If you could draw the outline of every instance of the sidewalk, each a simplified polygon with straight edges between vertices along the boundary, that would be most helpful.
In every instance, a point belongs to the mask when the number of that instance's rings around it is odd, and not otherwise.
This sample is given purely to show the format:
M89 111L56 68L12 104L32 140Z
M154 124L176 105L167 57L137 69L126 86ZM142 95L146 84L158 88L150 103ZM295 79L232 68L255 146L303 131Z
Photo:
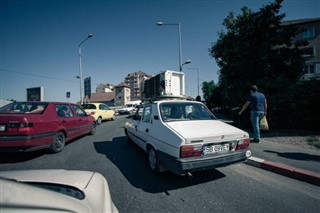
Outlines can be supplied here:
M271 171L276 173L310 183L315 185L320 186L320 149L305 149L301 147L290 144L282 144L278 142L274 142L272 137L261 138L260 143L250 143L250 149L252 152L252 156L247 160L247 164Z

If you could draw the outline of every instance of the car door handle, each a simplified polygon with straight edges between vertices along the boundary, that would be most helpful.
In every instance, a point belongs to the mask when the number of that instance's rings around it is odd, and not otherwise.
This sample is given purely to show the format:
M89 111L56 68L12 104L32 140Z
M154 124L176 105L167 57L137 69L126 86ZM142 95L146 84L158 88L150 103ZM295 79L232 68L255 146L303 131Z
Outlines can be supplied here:
M149 131L148 127L145 131L146 132L148 133Z

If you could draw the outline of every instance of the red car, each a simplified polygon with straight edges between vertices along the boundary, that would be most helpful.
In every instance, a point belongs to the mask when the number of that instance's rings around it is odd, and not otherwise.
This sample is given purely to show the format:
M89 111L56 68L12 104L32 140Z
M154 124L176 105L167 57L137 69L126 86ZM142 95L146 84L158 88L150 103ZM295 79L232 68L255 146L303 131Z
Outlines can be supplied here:
M33 150L49 148L51 152L56 153L61 151L65 145L65 143L80 136L88 134L95 134L96 130L96 123L94 118L86 113L80 106L74 104L62 102L14 102L1 108L0 109L0 151L33 151Z

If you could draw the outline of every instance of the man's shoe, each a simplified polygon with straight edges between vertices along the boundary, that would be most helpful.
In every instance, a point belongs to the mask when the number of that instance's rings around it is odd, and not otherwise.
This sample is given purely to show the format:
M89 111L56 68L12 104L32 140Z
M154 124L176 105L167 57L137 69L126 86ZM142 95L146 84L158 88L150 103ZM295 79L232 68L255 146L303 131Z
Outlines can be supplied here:
M250 141L253 143L260 143L260 140L255 138Z

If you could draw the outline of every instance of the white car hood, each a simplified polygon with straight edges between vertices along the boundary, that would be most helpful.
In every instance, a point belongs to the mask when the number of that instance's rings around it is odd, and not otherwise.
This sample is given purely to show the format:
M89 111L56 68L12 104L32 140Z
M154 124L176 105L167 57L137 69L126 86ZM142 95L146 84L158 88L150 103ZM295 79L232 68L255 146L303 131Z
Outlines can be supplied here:
M191 121L183 121L167 122L166 124L170 127L176 132L184 138L191 141L196 139L197 140L202 139L204 142L209 141L238 139L240 138L249 137L248 133L233 126L218 120L207 120L195 121L189 120Z
M49 170L32 170L10 171L2 171L0 175L0 176L24 182L37 182L48 183L63 184L67 184L71 186L73 186L81 190L82 190L87 187L88 184L92 178L94 174L94 172L84 171L70 171L59 169L51 169Z

